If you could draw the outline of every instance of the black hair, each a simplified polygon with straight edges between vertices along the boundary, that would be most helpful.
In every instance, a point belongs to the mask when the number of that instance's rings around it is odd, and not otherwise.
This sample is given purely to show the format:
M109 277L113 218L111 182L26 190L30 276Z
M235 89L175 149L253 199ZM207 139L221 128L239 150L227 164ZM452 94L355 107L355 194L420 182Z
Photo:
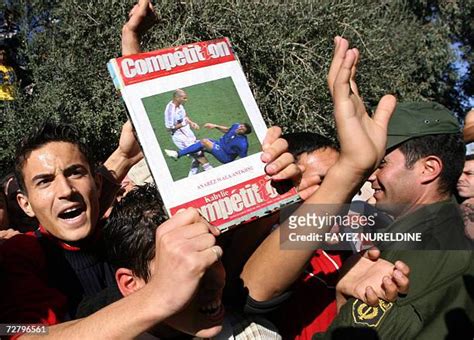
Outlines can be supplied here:
M470 161L474 160L474 154L470 154L465 157L465 161Z
M282 135L282 139L283 137L288 143L288 151L296 158L300 155L304 153L310 153L320 149L330 148L339 151L339 145L328 138L316 133L310 132L295 132Z
M440 158L443 166L440 176L440 183L439 192L442 194L448 193L453 195L456 191L456 185L458 180L462 173L465 157L465 146L461 134L439 134L435 135L430 135L413 138L401 144L399 148L406 158L405 165L408 169L412 168L415 163L422 158L430 156L436 156Z
M149 264L155 256L155 233L158 226L168 219L164 209L162 199L156 188L153 184L146 184L134 188L119 202L115 205L108 220L105 225L103 231L109 263L116 268L129 268L136 276L148 281L150 276Z
M246 130L245 135L247 135L251 133L252 131L252 129L251 125L247 123L243 123L244 127L245 125Z
M17 147L15 155L15 163L14 170L17 181L21 191L26 193L25 184L23 174L23 168L26 161L32 152L51 142L66 142L77 146L81 152L86 158L92 173L95 171L94 160L92 154L86 145L81 140L78 130L72 125L57 123L49 121L46 121L31 131L20 143Z

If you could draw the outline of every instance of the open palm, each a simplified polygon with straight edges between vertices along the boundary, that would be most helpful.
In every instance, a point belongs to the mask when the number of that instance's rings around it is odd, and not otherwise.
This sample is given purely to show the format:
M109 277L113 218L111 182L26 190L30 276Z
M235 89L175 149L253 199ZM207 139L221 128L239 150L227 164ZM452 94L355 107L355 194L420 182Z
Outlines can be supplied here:
M334 114L338 136L341 146L341 152L339 162L348 166L362 176L367 176L376 168L383 157L385 152L388 122L396 106L396 98L390 95L386 95L381 99L373 116L368 115L359 93L355 78L356 67L359 56L358 49L349 49L349 41L337 36L335 40L336 46L328 78L328 83L334 103Z

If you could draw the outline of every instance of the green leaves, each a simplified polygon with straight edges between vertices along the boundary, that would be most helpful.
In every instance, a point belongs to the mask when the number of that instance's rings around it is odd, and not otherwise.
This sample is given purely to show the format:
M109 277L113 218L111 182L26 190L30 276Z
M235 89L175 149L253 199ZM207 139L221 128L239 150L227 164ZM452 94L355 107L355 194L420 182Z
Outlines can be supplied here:
M338 34L346 37L362 51L357 80L364 100L371 107L384 93L394 93L400 100L429 99L438 100L459 113L465 110L459 90L459 75L450 67L455 57L450 47L453 39L461 40L466 44L461 48L469 53L467 32L472 32L472 12L474 5L468 1L457 7L451 2L441 5L436 1L428 1L420 6L419 2L365 0L361 1L242 1L238 0L182 1L167 0L155 4L161 21L144 37L143 50L149 50L225 36L229 37L248 77L260 108L268 124L278 124L286 131L311 130L335 138L332 117L332 103L326 85L326 76L331 58L333 37ZM23 23L20 55L29 61L27 66L34 83L33 95L22 93L16 103L3 107L0 119L0 170L3 174L9 169L15 143L34 125L48 117L76 124L95 152L97 159L104 159L117 145L120 127L126 118L124 105L117 96L105 66L109 59L119 56L121 28L134 2L113 0L36 1L17 0L17 21ZM31 25L35 18L41 18L39 28ZM472 83L472 75L463 80Z

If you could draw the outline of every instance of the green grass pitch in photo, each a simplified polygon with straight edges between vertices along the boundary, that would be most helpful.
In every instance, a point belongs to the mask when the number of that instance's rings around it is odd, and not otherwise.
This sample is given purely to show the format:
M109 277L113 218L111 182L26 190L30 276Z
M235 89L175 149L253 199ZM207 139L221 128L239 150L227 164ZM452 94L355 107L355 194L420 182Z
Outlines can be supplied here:
M221 79L187 87L182 89L187 93L188 100L184 105L186 112L193 121L200 125L200 130L193 130L197 139L210 138L217 140L224 134L216 129L210 129L204 128L204 123L211 123L228 127L235 123L247 123L251 125L250 121L232 80L229 76L228 78ZM148 97L142 99L144 106L162 151L164 153L164 149L178 150L165 126L164 112L167 104L172 100L174 90L164 93ZM185 156L181 157L177 160L172 159L164 155L174 181L187 177L191 166L192 158ZM247 135L249 147L247 155L249 156L260 151L261 147L252 125L253 132ZM206 157L214 168L222 165L212 154L205 152Z

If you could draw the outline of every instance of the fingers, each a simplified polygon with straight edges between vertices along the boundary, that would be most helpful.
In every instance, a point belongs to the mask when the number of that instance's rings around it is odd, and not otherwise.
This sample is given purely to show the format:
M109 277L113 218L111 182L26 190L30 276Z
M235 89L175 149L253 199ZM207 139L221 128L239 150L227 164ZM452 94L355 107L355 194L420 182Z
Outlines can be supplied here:
M300 177L300 171L296 164L292 163L287 166L282 170L277 173L276 175L272 176L271 175L272 180L277 181L277 182L286 180Z
M149 9L153 9L153 7L150 1L151 0L139 0L137 5L139 6L140 10L145 12Z
M281 175L278 173L290 166L292 166L297 167L291 154L287 152L283 153L278 158L274 160L270 163L265 166L265 172L270 176L277 175L272 179L277 179L278 175ZM281 140L284 141L285 144L281 146L283 151L283 147L288 145L286 141L282 139L278 139L277 142ZM271 153L277 153L280 151L275 149L273 149L277 151L268 151ZM297 173L299 173L299 170L297 170Z
M139 0L129 13L129 19L126 25L127 28L136 33L141 34L147 31L157 20L156 14L150 0Z
M218 228L209 224L209 223L202 218L197 210L193 208L188 208L188 209L181 211L177 213L172 217L161 225L157 230L157 237L160 237L170 232L183 226L187 226L192 225L198 223L202 223L212 234L216 236L220 234L220 232ZM202 230L200 229L196 231L189 231L188 237L193 232L198 233Z
M203 271L202 274L210 267L221 259L223 255L223 251L221 247L216 245L214 245L214 246L206 248L196 254L199 258Z
M387 129L389 121L395 109L396 105L396 98L391 95L386 95L381 98L374 114L372 118L381 128Z
M382 284L382 289L383 287L385 297L384 300L392 302L396 300L398 296L398 288L397 286L391 278L387 276L386 275L383 279Z
M334 89L333 98L335 109L336 111L338 105L343 102L350 100L350 96L351 92L349 83L351 75L351 71L355 61L356 55L353 50L347 50L343 61L340 67L334 83Z
M130 18L135 15L141 15L145 16L146 15L147 7L148 9L150 5L152 10L153 7L149 1L150 0L139 0L138 3L133 6L129 13L129 18Z
M373 306L377 306L379 302L379 299L373 288L371 286L367 286L369 287L366 287L365 296L365 301L368 305Z
M191 239L199 236L200 235L207 234L212 235L212 233L210 233L210 224L204 220L202 218L199 222L187 225L184 225L182 229L181 227L179 232L181 236L185 239Z
M373 247L368 250L364 252L363 256L373 261L377 261L380 256L380 251L378 248L374 247Z
M328 74L327 79L328 85L331 95L333 95L334 86L337 75L342 64L344 60L345 54L346 49L347 51L348 45L348 41L337 35L334 39L334 52L333 57Z
M320 186L322 182L320 177L318 176L302 176L297 186L298 192L298 193L303 200L305 200L311 196ZM300 171L305 172L303 171L305 170L300 168Z
M280 162L285 162L289 159L288 155L291 155L291 162L295 162L292 155L286 152L288 151L288 142L282 138L277 138L274 142L267 146L263 149L263 153L261 158L263 163L269 163L275 161L279 157L285 153L287 154L283 160L280 160ZM277 169L279 165L275 164L276 168Z
M302 200L304 201L306 200L314 194L312 193L315 193L319 187L319 185L314 185L316 186L311 186L301 190L298 190L298 193Z
M138 4L137 5L136 3L130 11L128 15L129 18L133 16L138 10L139 6Z
M403 294L407 294L409 289L409 277L410 270L408 266L404 263L401 261L397 261L395 264L395 269L393 273L393 279L397 287L398 293Z
M401 272L406 276L408 276L410 274L410 270L409 266L402 261L399 260L395 262L395 269L397 269Z
M212 247L216 244L216 240L214 236L213 235L209 233L205 233L192 238L192 242L189 242L189 246L191 246L190 250L195 251L199 251L201 252L206 250Z
M200 272L214 263L219 260L222 255L222 249L216 245L216 237L211 233L212 229L217 230L214 234L218 234L219 230L208 223L199 215L196 209L190 208L178 213L157 228L156 237L156 253L165 252L168 254L175 254L175 258L189 256L188 260L192 260L192 266L196 272Z
M357 84L355 80L356 76L357 69L357 65L359 61L360 53L358 50L359 49L354 48L353 51L355 55L355 60L353 65L351 69L350 83L350 87L353 93L357 96L359 96L359 92Z
M209 251L213 253L215 257L215 262L219 261L222 257L223 255L223 251L221 247L217 245L215 245L207 249L206 251Z
M10 228L11 229L4 230L0 230L0 239L8 239L18 234L20 234L20 232L16 230L14 230Z
M262 157L262 161L266 163L270 161L271 161L271 155L266 155L267 149L269 149L272 144L278 139L280 138L282 132L280 127L276 126L273 126L268 129L262 145L263 154Z

